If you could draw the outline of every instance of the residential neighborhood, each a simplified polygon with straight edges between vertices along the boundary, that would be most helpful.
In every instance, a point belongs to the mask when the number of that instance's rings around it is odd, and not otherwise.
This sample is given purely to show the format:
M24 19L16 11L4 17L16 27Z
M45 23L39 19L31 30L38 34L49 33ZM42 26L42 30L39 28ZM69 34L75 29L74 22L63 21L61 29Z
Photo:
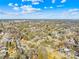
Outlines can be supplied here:
M55 21L57 20L41 21L21 21L17 20L19 21L4 21L0 22L0 59L79 59L79 21L63 21L65 20L61 21L59 20Z

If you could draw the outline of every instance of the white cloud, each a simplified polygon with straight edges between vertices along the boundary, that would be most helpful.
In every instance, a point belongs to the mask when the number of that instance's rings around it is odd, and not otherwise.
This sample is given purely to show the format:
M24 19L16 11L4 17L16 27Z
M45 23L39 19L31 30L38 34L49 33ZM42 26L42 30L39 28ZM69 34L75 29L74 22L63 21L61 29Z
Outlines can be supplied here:
M0 13L0 19L74 19L72 20L77 19L79 19L78 15L79 17L79 13L75 13L72 15L67 11L69 10L66 10L62 11L58 13L59 12L53 12L53 10L51 14L51 11L47 12L48 11L41 12L31 13L27 13L27 11L23 11L23 13L10 13L6 15L1 15Z
M27 14L27 12L23 10L21 13L22 14Z
M75 15L79 14L79 12L75 11L76 12L72 12L71 15Z
M11 13L7 12L6 12L2 10L0 10L0 14L3 15L9 15Z
M26 0L22 0L22 2L28 1Z
M49 8L53 8L51 5Z
M12 8L17 11L21 8L18 7L14 7Z
M42 9L38 8L34 8L30 5L23 5L22 7L21 5L22 13L26 14L24 13L29 13L37 11L40 11Z
M27 0L29 1L33 2L31 3L35 5L40 4L40 2L43 2L43 0Z
M66 0L62 0L59 2L64 3L66 2ZM52 0L52 3L55 3L56 1L57 0Z
M67 1L65 0L61 0L61 3L65 3Z
M60 17L67 19L79 19L78 15L79 17L79 9L75 9L77 8L73 9L70 9L66 10L60 14L63 15Z
M47 9L46 5L44 8L45 9Z
M13 8L11 9L18 11L20 9L17 3L14 4L12 3L7 4L11 7Z
M19 7L17 3L15 4L11 4L11 3L8 5L12 6L13 10L19 11L22 10L21 12L23 13L27 13L25 12L29 13L37 11L40 11L42 9L38 8L33 8L32 5L23 5Z
M33 2L43 2L43 0L30 0Z
M35 10L42 10L39 8L34 8L30 5L24 5L20 7L24 10L32 11Z
M33 2L43 2L43 0L22 0L22 2L30 1Z
M63 5L57 5L58 8L65 6Z
M31 5L24 5L20 7L22 10L29 10L27 9L31 8L33 7Z
M15 2L14 6L18 6L17 2L16 4Z
M5 12L1 10L0 9L0 14L6 14L6 12Z
M8 6L13 7L18 6L18 4L17 3L13 4L14 3L9 3Z
M52 3L55 3L55 0L52 0Z
M75 8L73 9L69 9L68 12L70 15L75 15L73 16L78 15L79 15L79 9Z
M74 9L70 9L67 11L71 12L75 11L79 11L79 9L75 8Z
M8 6L13 6L13 3L9 3Z
M45 5L44 9L50 8L51 10L53 7L54 6L47 7Z
M38 2L32 2L32 4L36 5L40 3Z
M20 15L17 13L7 12L2 10L0 10L0 15L11 16Z

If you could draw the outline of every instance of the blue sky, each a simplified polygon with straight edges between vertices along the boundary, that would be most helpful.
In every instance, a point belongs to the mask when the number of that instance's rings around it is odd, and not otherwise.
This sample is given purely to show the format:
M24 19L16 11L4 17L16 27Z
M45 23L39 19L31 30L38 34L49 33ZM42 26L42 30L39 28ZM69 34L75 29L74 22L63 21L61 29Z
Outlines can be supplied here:
M79 16L78 18L79 14L79 0L0 0L0 19L79 19Z

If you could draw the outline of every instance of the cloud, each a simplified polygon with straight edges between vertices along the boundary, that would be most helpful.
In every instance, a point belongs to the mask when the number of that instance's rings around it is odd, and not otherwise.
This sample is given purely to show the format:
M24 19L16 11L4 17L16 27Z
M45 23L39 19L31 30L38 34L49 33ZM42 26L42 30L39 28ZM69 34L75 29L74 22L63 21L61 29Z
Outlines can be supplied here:
M0 14L3 15L8 15L11 14L2 10L0 10Z
M40 2L33 2L31 3L35 5L40 4Z
M30 5L24 5L20 7L22 9L22 13L25 14L25 13L29 13L37 11L40 11L42 9L38 8L34 8Z
M33 2L43 2L43 0L30 0Z
M35 5L40 4L40 2L45 2L42 0L29 0L29 1L33 2L31 3Z
M0 9L0 14L6 14L6 12L5 12L1 10Z
M44 8L45 9L47 9L46 5Z
M14 6L18 6L17 2L16 4L15 2Z
M79 9L75 8L67 10L70 12L76 11L79 11Z
M53 8L51 5L49 8Z
M68 12L70 15L75 15L73 16L78 15L79 15L79 9L75 8L73 9L69 9Z
M32 8L32 6L30 5L24 5L20 7L22 10L27 10Z
M13 3L9 3L8 6L13 6Z
M17 11L21 8L18 7L14 7L12 8Z
M67 9L62 12L61 13L61 18L68 19L79 19L79 9L73 8L75 9Z
M28 1L26 0L22 0L22 2Z
M46 7L45 5L44 9L48 9L48 8L52 9L53 7L54 6Z
M24 5L18 6L18 4L16 3L14 4L12 3L7 4L12 7L13 10L18 11L19 11L25 14L25 13L29 13L37 11L40 11L42 9L38 8L33 8L32 5ZM39 3L40 2L36 2L35 4ZM35 1L36 0L34 0L34 1ZM39 1L40 1L41 0L39 0Z
M79 17L79 12L78 11L73 13L69 13L69 9L65 10L61 10L60 12L54 12L53 10L51 14L51 11L47 12L48 11L40 12L32 13L28 13L26 10L20 13L11 13L4 15L0 15L0 18L5 19L79 19L78 15ZM7 11L6 13L8 13Z
M75 11L76 12L72 12L71 15L75 15L79 14L79 12Z
M17 3L13 4L14 3L10 3L7 5L13 8L11 9L18 11L20 9Z
M8 12L1 10L0 10L0 15L12 16L20 15L17 13Z
M44 1L42 0L22 0L22 2L24 2L28 1L26 2L31 1L33 5L41 4L39 3Z
M65 6L63 5L57 5L58 8Z
M70 16L71 15L79 15L79 9L73 8L75 9L70 9L64 10L65 11L61 13L66 16L66 15Z
M18 6L18 4L17 3L13 4L14 3L9 3L8 6L13 7Z
M30 11L37 10L42 10L39 8L34 8L30 5L25 5L21 6L22 10L26 10Z
M30 1L33 2L43 2L43 0L22 0L22 2Z
M52 0L52 3L55 3L55 0Z
M61 3L65 3L67 1L65 0L61 0Z
M23 10L21 13L22 14L27 14L27 12Z

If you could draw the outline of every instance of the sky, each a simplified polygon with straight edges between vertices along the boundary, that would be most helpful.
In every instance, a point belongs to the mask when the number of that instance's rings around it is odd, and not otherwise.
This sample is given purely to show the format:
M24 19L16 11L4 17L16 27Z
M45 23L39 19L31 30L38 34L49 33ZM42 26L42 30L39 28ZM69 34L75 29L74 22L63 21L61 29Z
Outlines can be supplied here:
M79 0L0 0L0 19L79 19Z

